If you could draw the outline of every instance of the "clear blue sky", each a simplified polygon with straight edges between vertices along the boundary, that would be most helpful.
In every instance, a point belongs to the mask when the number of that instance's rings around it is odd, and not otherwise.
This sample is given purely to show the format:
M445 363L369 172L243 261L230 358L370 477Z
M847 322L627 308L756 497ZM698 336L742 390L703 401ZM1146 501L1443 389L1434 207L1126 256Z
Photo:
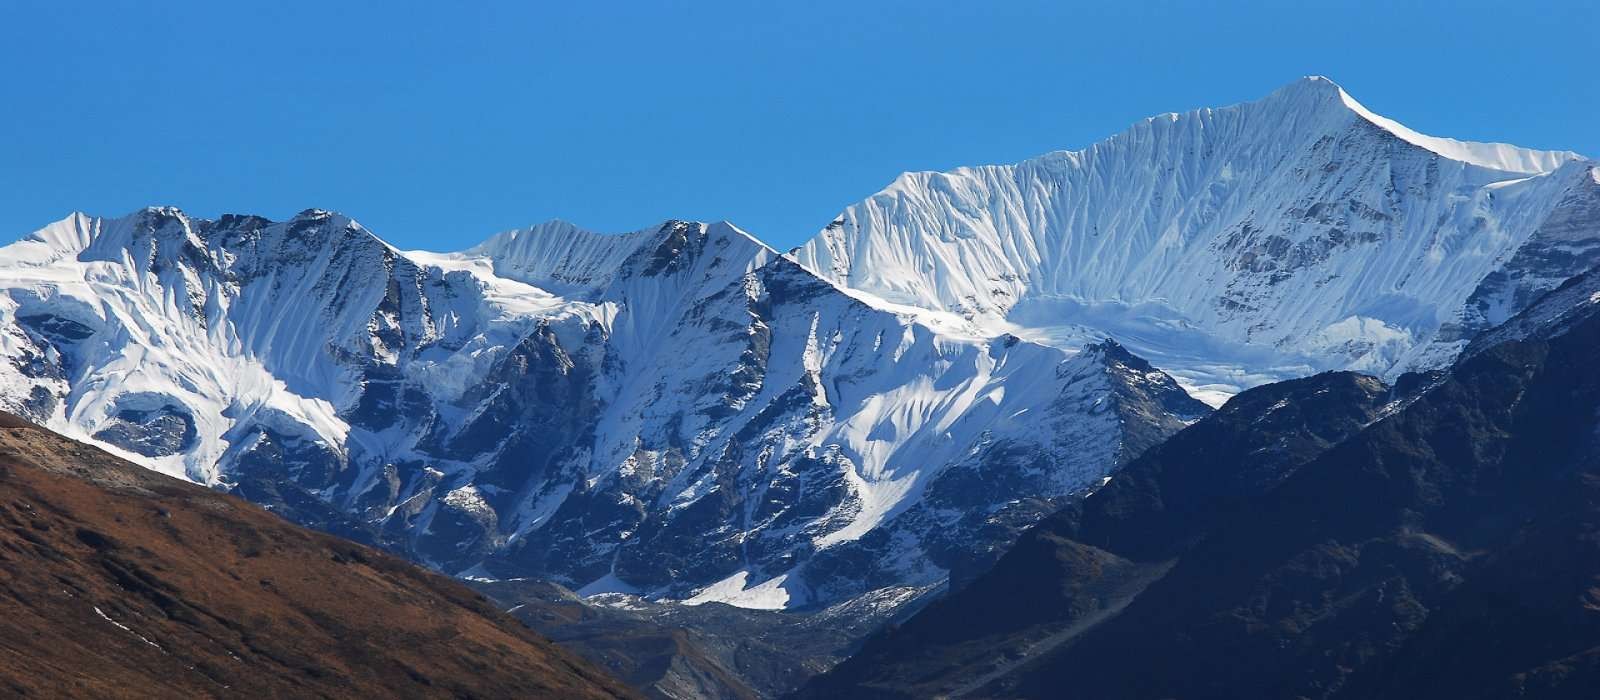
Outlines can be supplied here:
M1328 74L1371 108L1425 133L1600 154L1600 13L1594 2L1238 3L905 2L613 2L509 3L87 2L11 0L0 9L0 241L9 241L75 210L114 216L151 204L172 204L202 216L245 211L281 219L309 206L345 211L403 248L458 249L504 229L559 217L602 231L634 230L666 218L729 219L781 248L798 244L850 203L876 192L899 172L1018 160L1050 150L1083 147L1151 114L1251 100L1303 74Z

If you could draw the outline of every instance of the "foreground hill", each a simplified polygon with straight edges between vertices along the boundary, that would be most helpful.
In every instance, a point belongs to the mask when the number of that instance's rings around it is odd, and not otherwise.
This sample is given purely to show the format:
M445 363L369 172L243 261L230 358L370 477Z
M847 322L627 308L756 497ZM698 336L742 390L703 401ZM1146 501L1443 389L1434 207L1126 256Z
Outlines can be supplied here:
M243 501L140 468L92 447L69 440L7 414L0 414L0 695L29 697L493 697L632 698L625 687L520 625L460 584L370 549L298 527Z
M1351 375L1327 375L1250 391L1133 464L1081 507L1048 520L968 587L868 643L860 654L807 687L804 697L1420 698L1591 697L1600 676L1600 453L1594 422L1600 411L1600 319L1595 314L1600 277L1591 272L1569 282L1474 346L1460 363L1410 397L1387 396L1376 381Z

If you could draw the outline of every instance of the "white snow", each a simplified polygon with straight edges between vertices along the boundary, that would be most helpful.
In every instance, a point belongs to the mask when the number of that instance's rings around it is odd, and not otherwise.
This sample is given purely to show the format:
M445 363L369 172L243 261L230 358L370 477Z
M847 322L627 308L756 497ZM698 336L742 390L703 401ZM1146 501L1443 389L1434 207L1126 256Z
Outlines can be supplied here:
M746 587L750 572L741 571L725 579L703 589L694 596L684 600L683 604L692 606L713 602L718 602L749 609L780 610L789 606L790 594L783 586L787 577L782 575L771 578L754 586Z
M93 610L99 617L120 629L131 634L146 644L164 652L164 649L152 641L123 624L110 617L98 607L94 605Z

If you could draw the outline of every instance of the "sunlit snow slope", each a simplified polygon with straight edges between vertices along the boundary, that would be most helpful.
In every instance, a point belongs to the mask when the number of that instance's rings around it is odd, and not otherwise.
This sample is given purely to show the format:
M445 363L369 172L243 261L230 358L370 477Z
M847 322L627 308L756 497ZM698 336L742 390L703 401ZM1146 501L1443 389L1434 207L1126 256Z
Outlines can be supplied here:
M1548 152L1424 136L1371 112L1326 78L1305 78L1253 103L1153 117L1085 150L1055 152L1019 164L905 174L873 197L851 207L794 255L803 265L847 287L988 334L1005 332L1070 348L1089 338L1111 335L1214 400L1263 381L1342 367L1386 375L1446 364L1475 333L1504 320L1547 290L1591 265L1600 246L1600 190L1594 164L1568 152Z

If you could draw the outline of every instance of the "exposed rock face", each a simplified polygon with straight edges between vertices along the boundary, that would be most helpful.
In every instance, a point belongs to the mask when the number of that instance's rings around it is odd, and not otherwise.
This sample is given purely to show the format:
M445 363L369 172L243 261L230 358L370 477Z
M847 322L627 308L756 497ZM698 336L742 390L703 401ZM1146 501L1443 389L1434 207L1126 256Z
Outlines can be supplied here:
M190 448L195 442L195 426L193 418L185 411L165 404L158 404L151 408L120 407L94 435L95 439L147 457L158 457L176 454ZM123 399L137 399L138 395L125 394Z
M280 696L628 698L635 695L619 682L528 630L458 583L373 550L294 526L244 501L158 474L4 414L0 414L0 608L0 688L18 697L149 696L191 697Z

